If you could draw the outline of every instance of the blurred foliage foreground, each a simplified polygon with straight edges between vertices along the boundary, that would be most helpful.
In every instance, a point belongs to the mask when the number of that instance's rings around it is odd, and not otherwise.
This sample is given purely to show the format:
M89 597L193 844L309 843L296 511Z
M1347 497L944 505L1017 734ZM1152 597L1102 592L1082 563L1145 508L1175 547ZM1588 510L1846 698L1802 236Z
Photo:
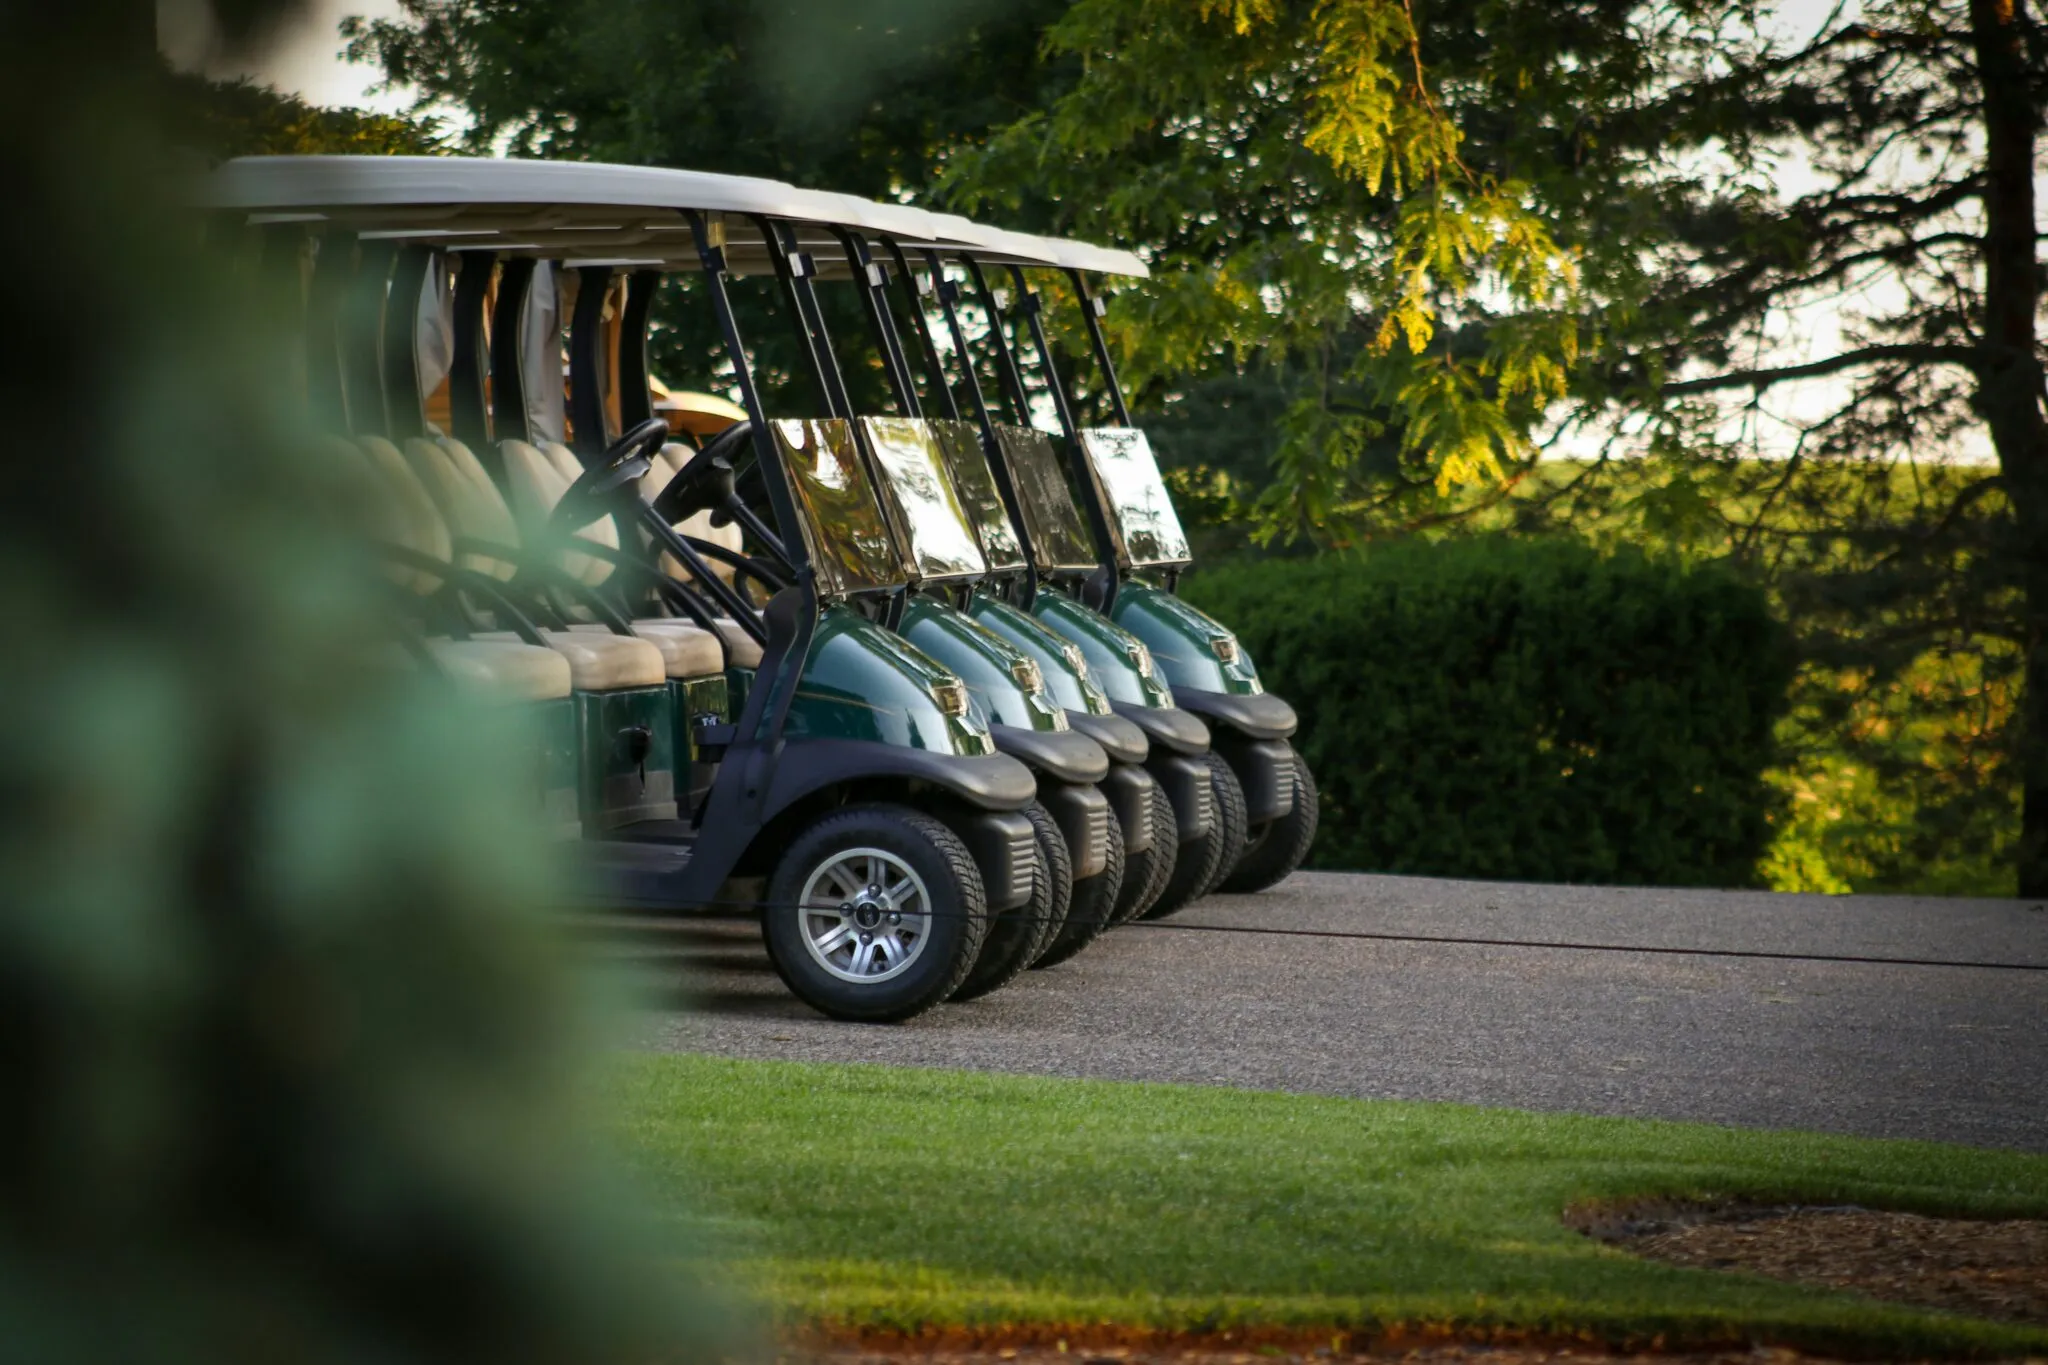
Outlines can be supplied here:
M0 608L12 640L1 712L0 1092L0 1332L8 1358L43 1361L644 1361L699 1354L710 1339L651 1230L621 1211L583 1078L596 1015L571 985L539 902L556 877L509 807L499 769L516 749L494 725L413 678L363 667L381 625L375 576L360 545L319 512L343 499L320 473L274 358L287 350L243 280L203 255L162 144L150 46L91 7L13 7L0 22L0 179L8 187L6 313L22 337L0 374L15 439L0 539Z

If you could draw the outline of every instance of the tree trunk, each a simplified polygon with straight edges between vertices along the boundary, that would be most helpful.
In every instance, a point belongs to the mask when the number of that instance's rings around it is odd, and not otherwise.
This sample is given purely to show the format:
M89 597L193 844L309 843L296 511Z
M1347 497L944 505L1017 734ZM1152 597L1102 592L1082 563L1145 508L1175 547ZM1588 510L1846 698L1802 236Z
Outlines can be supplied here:
M2020 583L2025 599L2022 636L2025 664L2017 756L2023 795L2022 831L2017 857L2019 893L2027 897L2048 896L2048 418L2043 418L2044 374L2035 330L2042 283L2036 246L2035 153L2038 117L2024 46L2024 0L1970 0L1970 21L1980 84L1986 141L1984 246L1985 286L1977 402L1991 434L2011 498Z

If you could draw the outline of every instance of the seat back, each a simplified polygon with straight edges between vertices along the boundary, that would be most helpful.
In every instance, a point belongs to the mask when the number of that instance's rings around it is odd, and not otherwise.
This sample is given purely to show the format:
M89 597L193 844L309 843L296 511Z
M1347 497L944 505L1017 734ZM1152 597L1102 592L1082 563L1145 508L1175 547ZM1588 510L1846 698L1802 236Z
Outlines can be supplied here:
M387 534L397 544L430 558L449 562L452 552L452 536L432 497L398 448L380 437L367 436L345 444L369 468L375 488L382 493ZM396 572L400 582L423 596L438 589L443 579L426 570L407 566Z
M519 530L508 506L486 476L475 480L444 442L415 437L404 444L404 456L446 520L455 538L515 552L520 548ZM457 562L465 568L507 581L516 574L515 561L489 551L458 551ZM463 448L469 464L475 464L474 455Z
M526 441L508 440L499 443L511 496L511 509L530 537L545 529L554 509L577 475L567 474L552 454ZM614 566L606 560L571 552L564 555L564 568L589 586L598 586L608 579ZM612 551L620 549L617 525L607 516L580 528L575 536ZM573 466L575 455L561 447L561 453Z

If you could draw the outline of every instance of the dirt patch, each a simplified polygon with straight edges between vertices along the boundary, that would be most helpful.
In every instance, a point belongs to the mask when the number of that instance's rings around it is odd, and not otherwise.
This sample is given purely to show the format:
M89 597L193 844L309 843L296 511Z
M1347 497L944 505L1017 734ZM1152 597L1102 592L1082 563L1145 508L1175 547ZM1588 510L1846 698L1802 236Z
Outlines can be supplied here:
M1741 1271L1781 1280L1857 1292L1873 1298L2001 1320L2048 1326L2048 1221L1954 1219L1844 1207L1642 1204L1571 1211L1566 1221L1583 1232L1647 1258L1688 1267Z

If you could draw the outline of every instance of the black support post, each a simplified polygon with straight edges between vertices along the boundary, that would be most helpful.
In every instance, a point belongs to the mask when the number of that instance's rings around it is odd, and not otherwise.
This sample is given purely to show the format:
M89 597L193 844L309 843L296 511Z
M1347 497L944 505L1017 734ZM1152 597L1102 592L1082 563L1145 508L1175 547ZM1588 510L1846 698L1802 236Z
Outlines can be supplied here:
M501 464L492 441L492 430L485 378L487 347L485 304L496 263L493 252L468 252L460 254L453 299L454 329L450 375L451 435L472 449L495 479L501 479Z
M570 336L570 420L573 426L571 447L586 466L603 453L612 439L605 406L606 370L602 312L613 274L610 266L590 266L577 269L578 289Z
M427 434L417 352L417 335L421 298L426 278L436 263L433 253L424 247L405 247L396 256L383 317L382 357L384 398L390 439L400 442Z
M497 439L528 441L532 437L527 414L526 381L523 370L522 324L537 262L530 258L517 257L506 260L500 273L497 296L490 329L490 371L493 425Z
M1080 303L1091 344L1115 416L1120 426L1129 427L1133 425L1101 324L1104 308L1103 301L1089 293L1083 271L1071 268L1068 273Z
M622 430L629 430L653 416L651 388L647 358L647 342L650 311L662 278L658 270L637 270L630 275L622 321L618 362L618 394Z

